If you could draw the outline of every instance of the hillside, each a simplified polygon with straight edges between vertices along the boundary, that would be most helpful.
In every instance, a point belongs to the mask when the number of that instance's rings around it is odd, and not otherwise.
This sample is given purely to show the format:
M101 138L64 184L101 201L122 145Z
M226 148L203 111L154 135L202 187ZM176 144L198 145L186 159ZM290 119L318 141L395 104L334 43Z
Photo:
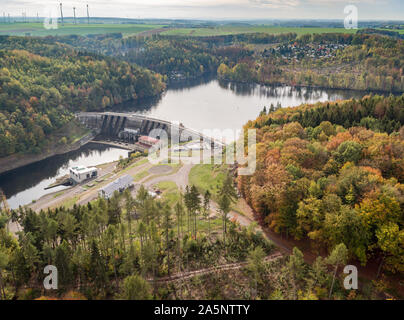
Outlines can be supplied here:
M35 38L0 37L0 158L15 153L39 152L46 145L48 136L57 129L62 127L72 119L74 111L101 110L109 106L129 100L155 96L161 93L165 87L161 76L138 66L98 55L76 51L69 46L56 43L51 44Z

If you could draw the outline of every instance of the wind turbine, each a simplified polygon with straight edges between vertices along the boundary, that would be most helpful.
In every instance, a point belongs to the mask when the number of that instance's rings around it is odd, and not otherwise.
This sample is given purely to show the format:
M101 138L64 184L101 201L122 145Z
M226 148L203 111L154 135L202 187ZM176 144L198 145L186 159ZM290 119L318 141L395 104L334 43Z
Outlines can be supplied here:
M63 26L64 24L63 14L62 7L62 3L60 3L61 20Z

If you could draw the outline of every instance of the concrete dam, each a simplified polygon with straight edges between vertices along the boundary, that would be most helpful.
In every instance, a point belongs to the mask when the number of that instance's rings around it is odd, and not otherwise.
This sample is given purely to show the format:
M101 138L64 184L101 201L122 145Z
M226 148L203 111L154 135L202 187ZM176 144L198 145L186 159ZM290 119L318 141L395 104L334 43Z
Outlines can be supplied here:
M95 132L96 140L107 141L122 141L130 144L137 143L139 136L148 136L151 134L152 138L162 139L166 133L169 140L173 142L185 142L198 140L210 143L212 147L224 145L223 143L206 136L194 130L185 127L180 123L173 123L165 120L157 119L133 113L97 112L82 112L76 114L76 118L84 125Z

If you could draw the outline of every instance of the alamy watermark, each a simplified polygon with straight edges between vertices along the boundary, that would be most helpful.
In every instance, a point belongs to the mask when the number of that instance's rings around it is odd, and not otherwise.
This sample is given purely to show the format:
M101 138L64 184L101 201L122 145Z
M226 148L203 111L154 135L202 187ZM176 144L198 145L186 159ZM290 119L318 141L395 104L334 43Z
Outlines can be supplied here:
M45 289L47 290L54 289L58 289L58 271L56 266L52 265L46 265L44 269L44 274L48 274L47 275L44 279L43 284Z
M158 129L154 129L149 133L149 137L158 139L158 143L154 144L149 150L148 157L149 162L153 164L158 164L165 161L172 163L177 163L181 162L187 164L218 164L239 165L238 171L238 175L253 175L256 169L256 129L248 129L245 136L243 130L238 130L226 129L222 130L218 129L206 129L199 133L189 129L183 128L177 125L172 125L169 136L166 130Z
M347 15L344 20L344 28L347 29L358 29L358 8L354 5L348 5L344 7L344 14L346 14Z
M358 289L358 271L356 266L352 265L346 265L343 271L345 275L346 274L348 275L344 278L344 282L343 282L345 290L350 290L354 289L354 290Z
M58 12L55 6L49 6L44 9L44 20L43 25L45 29L49 30L54 29L58 29Z

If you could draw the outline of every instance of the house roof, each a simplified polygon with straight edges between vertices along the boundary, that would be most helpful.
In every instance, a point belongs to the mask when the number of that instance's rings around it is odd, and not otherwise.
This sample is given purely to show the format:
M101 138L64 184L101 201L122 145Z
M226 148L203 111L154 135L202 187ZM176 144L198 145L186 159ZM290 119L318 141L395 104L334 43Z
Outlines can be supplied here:
M157 144L155 143L159 142L159 140L148 136L143 136L139 137L139 140L143 140L141 141L146 142L153 144Z
M76 174L87 173L95 171L99 170L98 169L94 167L74 166L76 167L71 167L70 170L74 172Z
M122 188L125 188L133 182L133 180L132 176L128 175L125 175L121 177L112 182L100 189L101 190L105 192L107 194L112 194L113 192Z

